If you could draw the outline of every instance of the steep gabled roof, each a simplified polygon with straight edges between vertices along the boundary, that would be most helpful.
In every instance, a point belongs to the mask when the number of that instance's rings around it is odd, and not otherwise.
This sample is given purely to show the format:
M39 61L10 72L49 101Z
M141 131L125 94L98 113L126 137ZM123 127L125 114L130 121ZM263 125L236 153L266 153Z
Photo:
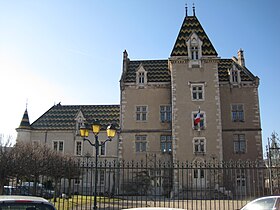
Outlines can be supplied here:
M139 66L142 65L145 70L146 72L147 70L147 76L148 82L169 82L171 81L169 72L168 67L168 60L140 60L136 61L129 61L127 70L124 76L124 82L135 82L136 80L136 72Z
M241 81L245 82L246 81L253 81L255 80L255 76L245 67L243 67L241 66L232 59L220 59L218 65L218 69L219 81L222 82L228 82L229 80L229 75L228 70L230 70L231 69L234 64L240 72Z
M218 55L215 49L204 30L196 16L186 16L184 20L180 30L171 54L171 56L188 56L188 52L187 48L186 41L191 35L192 33L196 33L202 42L203 42L202 47L202 56L216 56Z
M76 122L75 119L79 111L83 111L82 112L88 124L92 124L94 120L99 120L104 130L110 123L116 123L119 125L120 105L61 105L59 104L52 107L34 122L30 125L32 129L41 130L68 130L75 129Z

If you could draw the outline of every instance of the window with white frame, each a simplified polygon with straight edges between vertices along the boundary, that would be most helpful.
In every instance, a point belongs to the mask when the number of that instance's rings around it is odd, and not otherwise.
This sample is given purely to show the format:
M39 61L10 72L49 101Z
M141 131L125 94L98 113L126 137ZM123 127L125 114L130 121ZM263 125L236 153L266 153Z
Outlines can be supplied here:
M136 106L136 120L139 121L146 121L147 119L147 106Z
M53 149L58 152L62 152L63 154L64 148L64 141L60 140L55 140L51 143L53 143Z
M191 59L194 60L198 60L199 59L198 52L198 47L196 44L195 46L191 46Z
M232 68L228 70L228 72L230 79L230 83L232 84L236 84L236 85L240 83L241 82L240 71L234 64Z
M206 117L205 112L200 111L199 114L196 110L196 112L192 112L192 120L193 124L192 125L194 130L202 130L206 128Z
M200 100L198 101L204 100L204 85L202 84L192 84L191 87L192 95L192 99L193 101L197 101Z
M205 154L206 150L206 142L205 138L194 138L193 141L193 148L194 154Z
M244 169L240 169L238 172L238 173L236 177L236 182L237 188L242 188L246 187L246 178Z
M100 143L101 145L99 147L99 153L98 154L102 156L106 155L106 142L105 144L101 142Z
M147 136L145 135L136 135L135 138L135 146L136 152L146 152Z
M136 71L136 84L140 86L142 86L146 84L147 82L147 72L142 64L140 64Z
M243 104L232 104L231 107L231 111L232 121L235 122L244 122L244 109Z
M246 151L246 143L245 134L234 134L233 137L234 149L234 153L245 153Z
M75 155L80 156L82 155L82 141L75 141Z
M169 105L165 105L167 106L160 106L160 118L161 122L170 122L171 120L171 106Z
M170 153L172 150L172 136L170 135L162 135L160 136L161 152L165 153L168 152Z
M144 84L145 82L145 73L143 72L138 72L138 84Z
M199 179L197 178L202 178L200 179L205 178L205 173L204 169L194 169L194 178Z
M200 68L201 66L202 49L202 45L203 43L200 39L196 33L192 33L190 37L186 42L188 53L188 58L190 59L189 66L191 68Z

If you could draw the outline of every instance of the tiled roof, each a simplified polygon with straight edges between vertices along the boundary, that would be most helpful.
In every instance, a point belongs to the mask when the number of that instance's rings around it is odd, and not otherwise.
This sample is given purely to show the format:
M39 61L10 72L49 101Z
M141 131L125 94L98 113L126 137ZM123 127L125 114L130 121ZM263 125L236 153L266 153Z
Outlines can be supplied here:
M230 59L220 59L218 64L219 80L221 82L227 82L229 81L229 77L228 70L232 68L233 64L234 65L240 70L240 72L241 81L253 81L255 77L246 67L243 67L236 63L234 60Z
M205 56L217 56L217 53L211 42L208 37L201 25L199 21L196 17L197 16L186 16L180 30L176 41L170 56L187 56L188 54L186 43L187 38L189 38L192 33L196 33L202 42L203 42L202 47L202 55Z
M169 73L168 66L168 61L166 60L140 60L138 61L129 61L128 69L125 75L124 82L136 82L136 71L138 67L142 64L144 68L148 73L147 78L148 76L148 82L169 82L171 81L171 77ZM228 70L231 69L233 64L240 70L241 70L240 77L241 75L241 81L253 81L255 77L246 67L242 67L238 64L232 59L220 59L218 64L219 80L221 82L229 81L229 79Z
M30 125L29 118L28 114L27 109L26 109L23 116L20 124L19 129L30 129Z
M120 105L61 105L59 104L52 107L34 122L31 125L31 129L46 130L68 130L75 129L76 122L75 119L79 111L81 110L88 124L92 124L94 120L99 120L102 126L102 129L104 129L111 123L115 123L119 125Z
M136 61L129 61L127 71L124 78L124 82L136 82L136 72L138 68L141 64L147 72L147 76L148 82L170 82L170 76L168 68L168 60L140 60Z

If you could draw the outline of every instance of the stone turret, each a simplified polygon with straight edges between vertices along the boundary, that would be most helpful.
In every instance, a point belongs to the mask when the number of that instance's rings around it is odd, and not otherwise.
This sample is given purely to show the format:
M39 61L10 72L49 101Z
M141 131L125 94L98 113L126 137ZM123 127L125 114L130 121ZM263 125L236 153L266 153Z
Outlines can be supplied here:
M22 141L26 142L30 141L31 135L31 128L29 120L28 112L27 109L26 109L23 115L22 119L18 128L16 129L17 133L17 137L16 141L19 142L17 141Z

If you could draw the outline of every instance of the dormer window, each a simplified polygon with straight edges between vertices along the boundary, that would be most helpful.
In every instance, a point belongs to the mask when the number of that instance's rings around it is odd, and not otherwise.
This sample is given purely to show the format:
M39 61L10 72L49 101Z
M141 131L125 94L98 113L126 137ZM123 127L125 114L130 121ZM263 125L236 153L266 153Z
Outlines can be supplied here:
M76 135L78 135L79 137L80 133L80 128L86 125L85 124L86 119L85 119L83 114L81 110L79 110L75 118L76 123L75 130Z
M196 33L194 33L189 37L190 38L186 40L186 44L188 49L188 57L190 61L189 63L189 67L192 68L200 68L201 66L201 62L200 60L202 56L202 41L201 41Z
M236 85L240 84L241 82L240 71L234 64L233 67L230 69L228 71L230 82L231 84Z
M140 84L144 84L145 82L145 76L144 72L139 72L138 75L138 83Z
M196 46L192 46L191 49L191 54L192 60L198 60L198 47Z
M143 86L144 85L147 83L147 72L144 68L142 64L141 63L136 72L136 81L137 85Z

